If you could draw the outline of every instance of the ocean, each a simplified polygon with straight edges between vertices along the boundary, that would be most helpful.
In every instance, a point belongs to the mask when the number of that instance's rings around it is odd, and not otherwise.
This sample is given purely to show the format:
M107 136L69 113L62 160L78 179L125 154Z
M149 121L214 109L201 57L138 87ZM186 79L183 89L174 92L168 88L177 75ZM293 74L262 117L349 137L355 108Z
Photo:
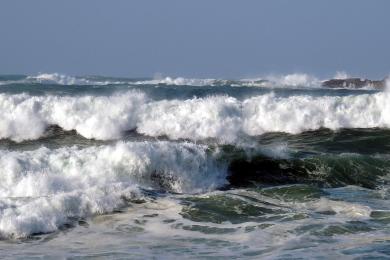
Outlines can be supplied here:
M372 259L390 258L390 91L371 88L326 88L321 85L321 80L307 74L295 74L243 80L170 78L153 79L143 78L134 79L97 76L75 77L55 73L34 75L0 75L0 257L27 259L76 259L86 257L100 259L218 259L222 258L271 259L305 259L309 258Z

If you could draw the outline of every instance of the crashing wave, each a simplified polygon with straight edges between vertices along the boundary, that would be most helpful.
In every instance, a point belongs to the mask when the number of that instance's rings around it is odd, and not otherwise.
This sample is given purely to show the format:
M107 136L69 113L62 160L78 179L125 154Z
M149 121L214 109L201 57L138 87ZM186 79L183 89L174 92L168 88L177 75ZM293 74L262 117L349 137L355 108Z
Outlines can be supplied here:
M13 95L0 94L0 108L4 115L0 119L0 138L9 138L16 141L21 141L27 139L35 139L41 137L48 125L58 125L65 130L75 130L86 138L107 139L114 139L120 137L122 131L135 128L137 120L139 108L145 103L147 99L144 94L133 91L122 95L116 95L104 97L89 96L75 97L43 96L38 97L25 94Z
M317 78L308 74L300 73L293 73L295 74L279 75L271 75L260 78L255 79L251 79L241 80L242 83L249 86L271 87L276 88L280 87L282 88L289 87L300 88L313 87L317 87L321 86L321 81Z
M218 167L210 157L205 146L186 143L157 142L153 143L148 142L128 143L120 142L115 145L94 147L80 149L76 147L64 148L53 150L42 148L32 151L0 151L0 237L24 237L32 234L52 232L74 219L86 218L93 215L111 212L126 205L126 201L142 197L139 187L150 188L162 188L175 192L197 193L214 189L225 184L225 169Z
M84 137L105 140L121 138L123 132L135 129L138 133L150 136L166 136L172 139L184 139L198 140L213 138L226 143L235 142L244 136L255 136L270 132L283 132L295 134L305 131L326 128L336 130L342 128L370 128L379 127L386 128L390 127L390 106L388 101L390 93L386 92L349 96L328 96L316 97L303 95L286 97L278 97L271 93L241 100L227 96L213 96L183 100L168 100L156 101L151 99L141 91L129 91L124 93L107 96L83 96L75 97L51 96L32 96L25 94L12 95L0 94L0 108L2 112L0 119L0 138L21 141L28 139L36 139L42 136L49 125L57 125L66 130L75 130Z

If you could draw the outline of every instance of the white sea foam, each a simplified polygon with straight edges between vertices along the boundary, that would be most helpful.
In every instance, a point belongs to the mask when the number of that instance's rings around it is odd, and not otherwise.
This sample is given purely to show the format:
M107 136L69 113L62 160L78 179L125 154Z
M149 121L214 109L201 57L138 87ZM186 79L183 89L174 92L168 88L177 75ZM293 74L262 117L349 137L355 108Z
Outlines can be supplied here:
M285 132L295 134L307 130L312 130L324 127L335 129L350 127L355 128L389 127L390 123L388 97L388 93L376 93L378 94L341 97L324 97L296 96L284 98L270 94L254 97L241 101L231 97L221 96L181 101L175 100L150 103L143 111L137 124L137 131L147 135L166 135L173 139L182 138L196 139L215 138L228 142L236 141L242 135L256 136L268 132Z
M214 79L203 79L187 78L179 77L175 78L169 77L164 77L166 78L141 81L134 82L136 83L133 84L142 85L146 84L149 85L160 85L158 84L167 85L173 85L194 86L205 86L212 85L218 80Z
M210 138L220 138L223 140L231 140L235 139L239 133L242 122L242 114L240 108L240 102L234 98L223 96L210 97L198 99L196 98L183 101L179 100L162 101L150 103L144 108L137 125L137 131L143 134L154 136L166 135L172 139L187 138L196 140Z
M107 96L88 96L74 97L48 96L30 96L26 94L11 95L5 94L0 94L0 109L2 113L0 120L0 138L9 138L16 141L21 141L27 139L35 139L43 135L46 127L53 124L58 125L66 130L75 130L84 137L106 140L120 138L123 131L134 129L139 133L151 136L167 136L172 139L184 138L194 140L213 138L227 143L239 141L240 137L260 135L267 132L284 132L296 134L308 130L315 130L323 127L336 130L342 128L357 128L390 127L390 117L389 92L382 92L370 94L347 96L326 96L316 97L303 95L286 97L278 97L271 93L242 100L227 96L214 96L181 100L168 100L156 101L149 98L143 93L138 91L129 91L124 93Z
M321 199L303 204L299 206L302 206L307 209L314 210L320 212L331 212L335 214L338 219L342 218L355 219L369 219L372 211L370 207L362 205L356 203L352 203L343 201L338 201L332 200L325 198L321 198Z
M193 86L209 86L222 85L226 84L236 86L272 87L276 88L281 87L318 87L321 85L321 81L315 77L308 74L300 73L293 73L295 74L277 75L270 75L259 78L244 79L238 80L215 79L205 78L207 79L195 78L171 77L159 78L151 80L138 81L133 84L143 85L145 84L152 85L170 85Z
M242 86L248 86L259 87L280 88L316 88L321 86L321 80L320 80L314 76L308 74L302 73L292 73L294 74L279 75L273 74L261 77L244 79L240 80Z
M385 91L389 92L390 90L390 76L387 76L385 80Z
M141 196L138 186L157 188L161 187L176 192L202 192L214 189L225 183L225 171L223 167L217 167L211 155L207 154L206 147L189 143L151 142L126 143L120 142L115 145L94 147L79 149L75 147L52 150L42 148L32 151L0 151L0 236L7 237L12 236L19 237L41 232L52 232L69 222L71 218L83 218L96 214L107 213L124 206L126 200Z
M48 125L55 124L66 130L75 130L86 138L107 139L112 139L120 137L122 131L135 128L137 122L138 110L147 99L144 94L136 91L131 91L123 94L104 97L89 96L75 97L43 96L30 96L25 94L13 95L0 94L0 109L2 112L0 119L0 138L9 138L16 141L28 139L35 139L41 136Z
M66 75L57 73L43 73L35 76L28 76L27 79L29 81L33 81L44 84L51 84L70 85L88 85L92 83L88 80L80 78L78 78Z
M276 75L278 76L273 75L265 77L265 79L269 80L273 86L290 87L319 87L321 83L321 81L315 77L308 74L300 73L293 73L295 74L280 75Z
M37 75L31 76L29 76L25 79L19 81L13 82L11 83L29 83L33 82L34 83L47 84L70 85L100 85L117 84L121 84L125 83L121 81L101 80L94 80L89 78L77 77L67 75L58 73L42 73Z
M336 79L346 79L352 77L344 71L337 71L333 78Z

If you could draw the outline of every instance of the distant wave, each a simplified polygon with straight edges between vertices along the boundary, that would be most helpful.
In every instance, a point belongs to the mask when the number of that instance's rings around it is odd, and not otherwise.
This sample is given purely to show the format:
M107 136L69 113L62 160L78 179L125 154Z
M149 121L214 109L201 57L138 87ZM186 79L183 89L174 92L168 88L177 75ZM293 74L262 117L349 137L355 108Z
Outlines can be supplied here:
M135 129L138 133L150 136L166 136L173 140L182 138L194 140L213 138L225 143L235 142L244 136L255 136L270 132L283 132L296 134L304 131L325 128L336 130L342 128L357 128L390 127L390 107L389 103L390 93L386 92L348 96L325 96L317 97L302 95L286 97L278 97L271 93L252 97L242 100L227 96L211 96L203 98L195 98L183 100L165 100L155 101L142 92L133 90L108 96L33 96L26 94L11 95L7 94L0 94L0 109L3 113L0 119L0 139L8 138L17 141L36 139L42 136L49 125L57 125L66 130L75 130L84 137L104 140L120 138L123 132Z
M0 76L0 85L19 84L25 84L32 83L39 84L70 85L78 85L82 86L87 85L94 85L98 86L124 84L135 86L145 85L166 86L191 86L195 87L220 86L243 87L285 88L321 88L323 83L329 79L320 79L312 75L303 73L297 73L282 75L268 75L261 77L242 79L223 79L203 78L167 77L156 79L148 79L140 80L128 78L98 77L84 77L78 76L78 77L57 73L41 73L41 74L26 76L16 80L12 77L8 79ZM339 72L332 78L337 79L345 79L350 76L344 72ZM375 89L368 85L363 88L366 89ZM342 88L353 88L353 86L346 86Z
M311 75L302 73L293 73L295 74L279 75L271 75L260 78L250 79L241 81L246 82L250 85L258 86L279 87L320 87L322 81L319 79Z
M118 80L105 80L93 79L93 77L76 77L58 73L42 73L35 75L25 76L19 79L15 79L11 78L11 79L4 78L0 79L0 85L19 84L26 84L30 83L41 84L68 85L101 85L118 84L122 84L126 82Z
M313 76L306 74L288 74L286 75L272 75L259 78L245 79L202 79L190 78L176 77L178 78L171 77L167 77L159 79L146 80L133 82L134 84L141 85L165 85L188 86L221 86L226 85L240 87L238 86L269 87L318 87L321 85L321 81Z
M46 83L52 84L69 85L87 85L92 84L92 82L88 80L65 75L56 73L51 74L47 73L42 73L44 74L39 74L35 76L29 76L28 75L27 80L34 81L36 82L45 84Z
M179 86L189 86L202 87L219 86L242 87L252 87L275 88L327 88L322 84L330 79L320 79L311 75L303 73L293 73L295 74L277 75L270 75L256 78L240 79L214 79L210 78L204 79L177 77L167 77L159 79L144 80L131 82L130 84L134 85ZM349 88L353 89L357 88L369 90L374 90L375 88L369 84L362 87L361 86L357 87L352 84L341 87L345 89ZM332 79L346 79L350 76L344 72L338 72Z
M174 78L170 77L166 77L162 79L157 79L138 81L134 82L134 84L141 85L173 85L194 86L205 86L209 85L210 86L215 84L220 80L214 79L202 79L186 78L180 77Z

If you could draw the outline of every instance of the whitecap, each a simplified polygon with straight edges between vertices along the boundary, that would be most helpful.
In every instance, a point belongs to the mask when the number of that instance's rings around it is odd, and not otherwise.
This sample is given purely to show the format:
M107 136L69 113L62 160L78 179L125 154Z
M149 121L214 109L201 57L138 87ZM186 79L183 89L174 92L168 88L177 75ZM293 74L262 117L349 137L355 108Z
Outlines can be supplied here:
M141 142L131 143L120 142L114 145L90 147L82 149L75 147L69 147L52 150L43 147L32 151L0 151L0 236L7 237L24 237L32 234L52 232L74 219L85 218L98 214L108 213L125 206L127 200L143 198L140 187L148 189L164 189L170 191L182 193L195 193L209 191L226 184L226 171L224 165L217 165L212 155L207 151L207 147L188 143L154 142Z

